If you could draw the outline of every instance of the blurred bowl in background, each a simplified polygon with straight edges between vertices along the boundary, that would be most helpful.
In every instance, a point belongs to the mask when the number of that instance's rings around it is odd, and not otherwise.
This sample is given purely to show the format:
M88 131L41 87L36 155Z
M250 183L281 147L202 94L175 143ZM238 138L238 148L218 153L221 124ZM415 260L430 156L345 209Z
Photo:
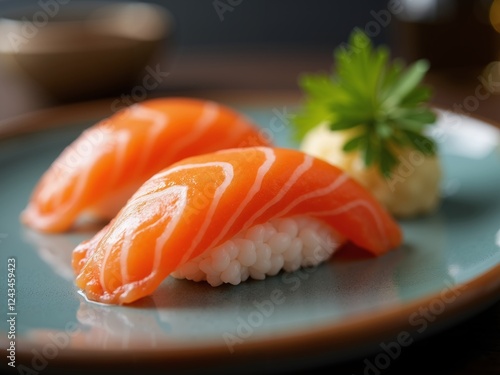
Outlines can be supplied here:
M85 3L73 2L65 4L61 1L51 8L34 7L12 10L9 15L0 18L0 58L5 62L4 66L14 72L23 73L29 77L53 98L59 101L71 101L117 94L131 88L144 73L145 67L157 53L165 53L170 45L174 27L172 16L168 10L158 5L139 2L97 2Z

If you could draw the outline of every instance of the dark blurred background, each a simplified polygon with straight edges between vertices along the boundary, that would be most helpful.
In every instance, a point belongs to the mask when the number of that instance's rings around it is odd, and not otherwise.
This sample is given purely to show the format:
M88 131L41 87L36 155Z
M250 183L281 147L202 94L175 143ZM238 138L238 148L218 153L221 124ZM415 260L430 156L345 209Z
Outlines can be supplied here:
M148 2L162 5L171 11L176 21L177 31L176 40L181 47L221 46L226 48L253 46L325 46L333 47L345 39L353 27L365 24L374 18L370 14L371 10L387 9L388 0L327 1L321 0L226 0L217 1L210 0L157 0ZM14 9L25 8L31 6L37 7L38 0L0 0L0 10L4 14L8 14ZM99 1L71 0L67 5L77 2L84 3L103 4L111 1ZM377 39L381 41L386 41L386 33L382 33ZM61 8L66 6L61 0ZM45 4L50 0L44 0Z
M0 134L15 130L12 124L26 126L26 120L12 121L18 116L49 107L95 100L103 101L104 115L120 105L160 95L188 95L231 101L264 102L271 106L284 101L300 102L301 95L296 79L303 72L330 71L332 64L332 51L346 40L354 27L362 28L377 44L389 44L394 55L409 62L424 57L431 62L431 70L425 79L434 89L433 105L500 122L500 73L499 64L500 0L352 0L347 1L305 0L158 0L154 2L170 11L173 22L166 21L163 28L153 24L153 17L141 8L130 8L117 19L111 17L109 22L100 18L93 29L81 32L81 25L52 26L60 20L76 20L88 14L89 7L102 6L110 2L66 0L0 0ZM432 373L444 374L468 360L469 366L454 373L497 374L500 367L498 334L500 304L492 308L467 325L460 326L448 336L442 335L416 346L401 365L405 374ZM471 351L461 344L468 341L482 344ZM75 122L75 110L69 110L63 120ZM443 347L451 348L451 354L444 357ZM97 117L96 106L86 114ZM52 115L46 115L47 124L55 121ZM156 39L155 30L166 35ZM438 367L429 364L441 361ZM349 367L344 373L353 373Z
M352 28L357 25L363 25L372 19L369 13L371 9L383 9L388 2L384 0L362 1L283 0L261 0L221 1L205 0L199 1L165 0L156 2L169 8L176 18L178 29L177 40L180 46L193 48L211 46L222 48L240 48L262 46L283 48L309 47L307 48L322 47L331 48L344 41ZM382 32L376 40L386 41L386 34Z
M148 67L163 71L162 79L154 90L148 90L147 96L168 94L209 95L206 90L239 92L250 91L273 93L284 91L299 93L297 79L302 72L331 70L333 48L346 41L353 28L358 27L364 30L376 44L388 44L395 55L409 62L421 58L429 59L432 70L426 79L435 86L435 104L450 108L474 94L478 84L486 87L488 94L483 96L474 112L500 120L497 112L496 82L500 80L498 65L499 39L500 6L493 0L411 0L333 1L311 0L157 0L152 2L169 10L173 21L169 28L172 32L147 61ZM10 25L0 23L0 119L5 119L25 111L69 102L119 96L130 91L148 73L134 51L122 56L108 59L110 73L106 72L104 63L91 68L91 73L77 70L96 59L92 55L84 53L68 61L58 57L58 65L43 59L47 40L38 37L56 21L65 17L67 11L82 6L101 6L118 1L48 0L31 1L21 0L0 0L0 17L38 23L36 37L31 37L22 47L30 51L8 51L13 40L6 39ZM106 79L136 59L135 71L106 85ZM125 28L130 28L127 37L134 37L134 28L139 20L139 16L128 19ZM57 90L50 87L52 80L60 80ZM75 41L72 49L86 43ZM90 87L92 82L101 83L97 88ZM75 60L80 67L71 67ZM54 58L53 51L45 53ZM90 74L100 71L101 76ZM81 79L73 82L78 75Z

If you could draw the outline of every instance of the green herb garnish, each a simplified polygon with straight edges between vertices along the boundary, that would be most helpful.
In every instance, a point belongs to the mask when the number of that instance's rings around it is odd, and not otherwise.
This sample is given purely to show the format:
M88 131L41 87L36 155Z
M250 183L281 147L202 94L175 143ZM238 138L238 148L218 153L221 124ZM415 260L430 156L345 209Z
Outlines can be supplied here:
M427 106L431 93L429 88L422 85L421 82L429 67L428 61L420 60L405 68L402 62L398 60L390 61L389 50L383 46L374 48L369 38L360 29L355 29L351 35L348 46L339 46L334 53L335 71L331 76L326 74L306 75L300 80L300 84L306 95L304 106L293 119L299 139L303 137L307 132L321 123L327 123L332 131L351 129L357 128L356 135L343 145L343 152L361 151L366 168L372 165L377 166L382 174L387 177L399 162L395 152L398 148L411 147L426 155L434 155L436 151L436 144L423 134L425 127L436 121L436 114Z

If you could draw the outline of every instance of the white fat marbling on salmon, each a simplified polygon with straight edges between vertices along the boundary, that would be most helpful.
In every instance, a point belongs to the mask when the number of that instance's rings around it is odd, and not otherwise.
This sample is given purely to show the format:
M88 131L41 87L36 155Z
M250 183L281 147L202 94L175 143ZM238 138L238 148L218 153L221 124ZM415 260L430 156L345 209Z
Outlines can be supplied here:
M295 184L300 177L312 167L313 163L313 158L309 155L304 155L304 162L297 167L290 177L285 183L280 191L272 200L268 202L258 211L244 224L244 228L248 228L254 224L256 219L263 215L268 209L281 200L284 196Z
M121 273L123 283L130 282L127 259L130 251L133 245L133 236L137 236L153 227L157 225L163 225L166 221L165 229L160 237L157 238L152 273L154 277L160 265L161 252L166 241L176 227L185 209L187 202L187 194L188 188L184 186L173 186L166 189L155 192L148 196L143 196L135 200L134 210L144 203L149 199L155 199L159 204L154 206L154 210L149 211L146 220L149 218L149 224L143 228L135 232L127 226L123 238L122 251L120 255ZM144 218L145 211L141 209L141 214ZM101 283L103 279L103 273L101 269ZM155 219L156 216L160 216L160 219Z
M386 239L384 227L382 223L373 206L366 201L358 199L350 202L336 209L327 211L317 212L308 212L304 215L325 216L334 216L342 214L347 212L360 206L365 208L373 219L376 224L379 233L381 238Z
M65 215L77 206L77 202L83 194L91 169L87 166L91 162L87 162L84 169L79 168L78 173L74 173L67 175L62 172L58 173L56 179L44 184L38 196L40 202L44 202L52 201L53 205L57 206L57 209L50 213L46 213L42 215L37 214L36 219L40 226L49 226L59 221L61 216ZM61 187L65 187L71 185L71 183L65 183L67 179L71 179L74 186L71 196L63 202L64 194L60 191ZM38 209L34 208L35 202L29 202L26 212L38 213ZM97 160L103 156L102 152L98 151L90 157L91 161Z
M273 150L268 148L259 148L261 147L255 148L265 155L265 159L261 166L259 167L253 184L246 195L237 208L234 213L223 228L220 233L215 239L210 246L211 247L218 243L227 233L231 227L240 215L243 210L259 191L261 188L262 182L265 177L268 173L271 168L274 164L276 160L275 154Z
M353 209L358 206L364 206L373 218L377 226L379 232L380 238L386 238L382 223L375 210L368 202L360 200L356 200L344 205L333 211L308 212L309 215L320 216L335 216ZM280 217L284 216L299 204L309 199L317 198L323 195L329 194L338 188L349 179L348 175L344 173L328 186L325 188L318 189L314 191L297 198L293 201L283 210L276 217Z
M149 159L154 143L163 129L169 125L169 119L167 114L154 109L149 108L140 104L134 104L129 109L130 116L133 118L150 121L152 125L147 128L147 140L143 147L143 151L140 155L140 159L136 165L136 171L142 171Z
M332 183L325 187L317 189L307 194L298 197L294 200L286 207L275 216L278 217L282 217L289 213L291 210L299 204L307 200L322 197L320 196L325 196L331 193L337 189L345 182L349 179L348 175L344 173L337 178Z
M190 258L192 253L198 244L201 240L207 229L214 215L216 209L220 200L225 192L232 181L234 177L234 170L232 165L228 163L213 163L216 164L226 164L224 170L225 176L224 180L218 188L215 191L212 201L210 205L205 219L202 225L199 229L198 233L189 247L181 260L181 263L185 262L186 260Z
M180 151L200 138L209 130L211 125L215 124L216 121L220 113L220 106L214 102L207 102L203 107L200 117L196 121L191 132L187 133L184 138L178 139L165 151L169 153L166 154L166 158L170 159Z
M194 239L182 258L181 263L189 259L192 253L206 231L211 221L220 200L230 184L233 180L234 176L234 170L232 164L225 162L208 162L206 163L181 165L159 173L153 177L153 179L148 183L155 184L155 181L161 181L170 175L180 171L198 168L211 168L216 167L221 168L224 174L224 179L214 192L213 199L209 207L207 215L199 230L198 234ZM136 204L136 199L141 196L143 190L146 194L145 197L149 200L149 196L147 186L143 186L132 198L129 204L133 206ZM162 248L157 245L156 251Z
M233 147L246 147L257 144L250 138L239 144L235 144L237 139L241 138L242 134L246 131L248 123L251 123L251 121L242 116L238 116L235 122L227 126L233 130L227 133L227 138L221 138L219 144L225 148L229 145L233 145Z
M78 201L82 196L88 184L89 176L94 165L98 164L100 159L110 152L114 153L114 166L109 176L102 184L112 186L121 175L126 172L125 158L132 134L124 129L114 132L112 137L106 134L99 139L103 140L94 146L89 155L79 155L77 148L79 143L70 145L61 159L77 158L77 164L65 173L61 170L57 177L62 181L54 181L45 185L39 195L40 202L52 200L57 209L53 213L38 217L39 223L50 223L57 222L61 216L65 215L76 206ZM145 145L145 151L142 155L140 162L144 165L147 161L152 142L167 123L167 117L162 113L139 105L135 105L130 108L130 115L137 118L153 121L148 138L148 145ZM100 126L86 130L82 135L83 139L92 137L92 133L103 132ZM68 199L60 191L61 187L70 186L75 185L71 195Z
M127 149L131 136L130 132L124 131L118 131L114 137L115 141L115 147L113 147L115 164L113 168L109 177L108 184L112 185L116 183L120 176L124 173L127 166L124 161L125 161Z

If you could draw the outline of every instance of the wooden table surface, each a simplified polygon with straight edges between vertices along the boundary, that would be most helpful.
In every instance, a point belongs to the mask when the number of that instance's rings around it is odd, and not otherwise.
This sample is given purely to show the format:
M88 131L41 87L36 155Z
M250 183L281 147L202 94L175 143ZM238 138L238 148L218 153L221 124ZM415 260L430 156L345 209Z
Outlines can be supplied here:
M154 91L148 92L148 96L169 95L183 95L205 97L223 101L252 97L262 101L272 101L276 98L299 102L301 97L297 87L297 76L302 72L329 71L331 63L331 54L327 52L286 50L282 51L257 49L244 51L215 51L203 52L177 51L175 59L161 59L152 63L168 71L170 75ZM444 331L406 347L387 369L379 372L366 369L366 361L373 361L377 353L366 358L359 358L344 363L312 369L310 373L321 373L325 371L334 374L412 374L445 374L449 375L474 374L500 374L500 294L499 301L480 313ZM481 87L482 81L478 79L480 69L471 69L463 71L432 72L428 76L428 83L433 85L435 94L433 103L445 109L460 110L467 114L478 116L500 123L500 95L486 94ZM0 133L13 131L7 125L24 122L23 117L33 111L62 104L51 99L25 78L20 78L0 68ZM121 96L117 94L116 98L107 98L102 101L103 115L110 111L110 104ZM72 103L78 106L85 106L81 103Z

